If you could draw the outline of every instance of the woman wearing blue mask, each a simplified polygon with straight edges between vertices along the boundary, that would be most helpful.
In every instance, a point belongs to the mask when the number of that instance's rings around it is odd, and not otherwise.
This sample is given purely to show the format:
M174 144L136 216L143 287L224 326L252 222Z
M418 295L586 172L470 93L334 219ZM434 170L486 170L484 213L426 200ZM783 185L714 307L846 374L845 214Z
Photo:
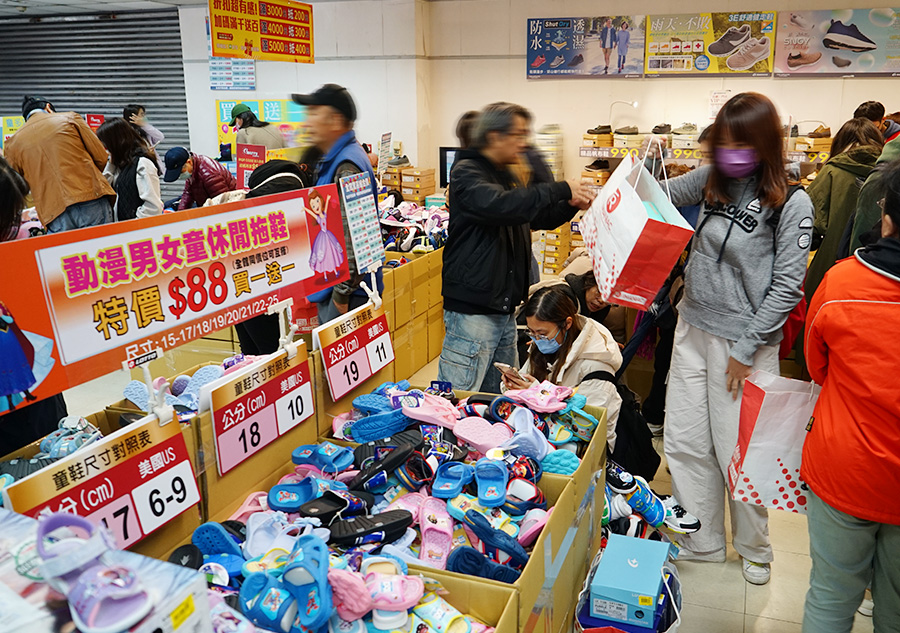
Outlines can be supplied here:
M504 388L517 389L527 388L531 383L547 380L555 384L579 389L578 393L587 397L587 405L607 408L607 438L612 448L615 444L616 425L622 401L613 383L598 379L584 379L593 372L616 373L622 362L620 349L609 330L598 322L580 315L576 297L566 282L540 288L529 297L523 309L531 342L527 360L517 376L509 372L502 373Z
M672 477L672 493L704 526L700 532L683 538L678 560L721 562L726 561L725 513L727 469L738 438L741 393L745 379L758 369L780 374L778 354L782 327L802 296L813 223L813 205L805 192L788 183L780 120L771 101L758 93L742 93L729 100L718 114L709 138L713 163L668 182L674 206L701 205L685 273L684 295L678 305L679 320L676 328L666 402L665 451ZM729 499L734 550L743 558L743 577L754 585L767 583L773 554L768 535L767 511L761 506Z

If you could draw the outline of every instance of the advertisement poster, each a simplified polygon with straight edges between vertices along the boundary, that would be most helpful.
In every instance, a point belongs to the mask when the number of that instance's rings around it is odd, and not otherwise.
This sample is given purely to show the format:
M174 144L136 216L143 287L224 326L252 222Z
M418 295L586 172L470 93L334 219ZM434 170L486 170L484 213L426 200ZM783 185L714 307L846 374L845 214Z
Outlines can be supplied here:
M237 188L250 189L249 182L250 177L255 169L265 163L267 158L265 146L261 145L243 144L237 144L237 151L235 156L237 169Z
M213 58L209 19L207 16L206 21L206 29L209 61L210 89L215 90L256 90L256 77L255 60L220 58Z
M232 155L236 157L236 132L231 126L231 112L234 106L240 103L246 104L260 121L265 121L277 126L283 137L287 148L309 146L307 127L305 123L305 107L289 99L265 99L250 101L224 100L216 100L217 134L219 145L226 144L232 144Z
M24 125L24 118L20 116L11 116L9 117L3 117L0 120L0 124L2 124L2 142L0 142L0 148L2 148L6 140L12 136L16 131Z
M121 368L123 362L159 348L168 350L263 313L270 306L289 297L303 298L349 277L336 185L321 187L79 230L75 240L70 233L0 243L0 256L17 263L16 274L0 277L0 376L0 414L27 400L40 399ZM328 211L328 249L320 245L321 228L311 229L309 207Z
M645 34L645 17L639 15L570 18L527 19L527 78L571 76L602 76L635 78L641 76L643 69Z
M675 15L654 15L647 18L647 46L645 75L649 77L672 76L727 76L731 75L766 76L772 75L775 25L775 11L687 14Z
M843 76L900 76L900 9L894 8L799 11L779 13L776 42L775 73L777 77L834 75Z
M314 63L313 9L311 5L290 0L209 0L212 56L217 57L279 61L301 63Z

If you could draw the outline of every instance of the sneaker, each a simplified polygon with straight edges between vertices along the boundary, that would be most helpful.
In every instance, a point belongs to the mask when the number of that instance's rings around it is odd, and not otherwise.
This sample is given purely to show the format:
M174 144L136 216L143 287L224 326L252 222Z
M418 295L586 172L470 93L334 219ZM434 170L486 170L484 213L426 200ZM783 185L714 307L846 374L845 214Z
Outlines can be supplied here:
M672 126L666 123L655 126L652 130L652 134L669 134L672 130Z
M613 493L609 489L609 499L608 503L609 507L609 520L612 521L633 515L633 510L623 495Z
M756 63L769 57L771 49L771 43L768 37L763 37L758 40L751 38L741 45L737 52L728 57L726 61L726 66L733 71L743 71L752 68Z
M845 25L840 21L832 20L829 28L823 40L824 46L831 49L844 50L848 50L854 52L862 52L875 50L877 46L873 41L860 32L856 25L850 24Z
M584 170L589 171L596 172L609 169L609 164L608 160L598 158L588 165L585 166Z
M570 61L567 65L569 67L574 67L580 65L585 60L581 54L576 54Z
M408 166L411 164L407 156L405 155L396 158L388 161L388 165L392 167L401 167Z
M610 125L599 125L594 128L587 130L587 134L593 134L604 135L611 134L612 130Z
M648 422L647 425L651 432L654 437L662 437L664 434L664 426L661 424L654 424Z
M835 66L841 68L845 68L851 65L851 60L839 57L840 56L833 56L832 61Z
M666 510L665 525L671 530L677 533L684 534L689 534L698 531L701 526L700 520L687 512L683 507L679 505L674 497L670 495L660 497Z
M552 68L556 68L563 64L565 60L564 56L560 55L559 55L554 58L553 62L551 62L550 67Z
M637 483L632 475L626 471L620 466L610 459L608 459L606 469L606 483L612 492L624 495L632 494L637 488Z
M637 483L637 487L635 491L625 497L630 505L634 510L636 514L640 514L652 527L659 527L664 523L667 512L665 507L660 499L650 488L648 483L640 475L633 478Z
M790 13L789 19L790 23L796 26L805 30L812 30L815 26L814 24L802 15L797 13Z
M867 589L863 600L860 606L858 607L857 612L864 616L869 617L873 617L874 603L872 599L871 589Z
M759 585L767 584L770 580L771 572L769 563L758 563L743 559L742 574L746 581L752 584Z
M637 126L624 126L616 129L615 132L616 134L625 135L635 135L639 133Z
M798 126L796 125L791 126L790 131L787 125L784 125L782 129L782 135L786 137L790 135L791 138L795 138L799 136L798 130Z
M616 519L610 522L609 527L610 532L616 534L633 538L648 538L654 531L641 516L631 514L626 517Z
M709 54L720 57L724 57L730 55L734 52L743 44L750 39L750 25L744 24L739 28L731 27L718 39L709 45L708 50Z
M531 67L536 68L546 63L546 57L542 54L535 58L531 64Z
M672 134L685 135L693 135L698 133L698 128L696 124L688 122L685 122L679 127L672 130Z
M787 58L787 64L789 68L794 69L799 67L812 65L818 62L823 55L819 52L811 53L807 51L802 53L791 53Z
M831 132L830 128L823 125L819 125L815 130L806 135L810 138L831 138Z
M726 560L726 552L724 548L713 552L703 553L697 553L685 548L680 548L676 561L682 562L683 561L701 562L724 563Z

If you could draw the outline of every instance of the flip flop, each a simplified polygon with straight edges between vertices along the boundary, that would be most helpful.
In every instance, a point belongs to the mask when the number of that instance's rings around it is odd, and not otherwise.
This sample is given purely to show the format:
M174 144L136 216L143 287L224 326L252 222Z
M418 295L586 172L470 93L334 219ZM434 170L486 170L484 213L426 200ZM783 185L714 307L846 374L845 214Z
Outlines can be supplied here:
M391 402L390 398L386 395L372 393L368 394L363 394L355 398L352 404L353 408L366 415L370 415L389 412L394 409Z
M428 497L422 493L416 492L411 492L398 497L387 506L387 510L404 510L410 512L413 518L413 526L419 522L420 509L423 503Z
M42 576L51 587L66 596L71 587L85 570L96 565L108 563L107 554L110 550L117 549L112 536L108 531L97 528L88 520L70 513L54 513L48 516L41 516L38 521L36 550L42 561L40 567ZM66 536L49 536L55 532L62 529L68 530Z
M192 537L192 543L197 546L204 555L227 554L243 557L241 546L235 539L220 523L212 522L207 522L197 527L194 531Z
M563 401L572 395L573 391L571 387L559 386L545 380L539 384L535 383L523 390L507 390L504 395L523 404L533 411L544 413L551 413L563 410L566 406Z
M560 446L572 442L575 436L569 427L558 422L552 422L549 428L548 441L555 446Z
M468 510L465 515L464 521L476 535L487 556L496 562L506 562L500 554L501 551L508 556L511 563L516 566L523 566L527 564L529 557L517 540L508 534L493 527L485 517L473 510Z
M438 467L435 479L432 488L432 496L443 499L451 499L461 494L464 487L474 479L474 468L470 465L458 462L445 462Z
M468 417L459 421L454 428L454 433L459 440L467 444L484 455L488 450L501 446L513 437L513 431L504 423L493 424L484 418L476 417Z
M298 609L297 617L300 625L314 631L323 625L331 615L332 605L331 587L328 583L329 549L323 540L313 535L305 535L298 539L289 557L282 576L282 583L289 593L296 598Z
M521 574L521 572L511 567L494 562L473 547L461 546L454 549L450 554L447 561L447 570L468 575L475 576L511 584L516 582Z
M393 411L378 414L370 415L355 421L350 430L353 442L365 443L386 438L397 434L407 429L414 422L410 418L403 414L402 410L391 410Z
M362 575L343 569L329 568L327 576L332 590L333 605L339 618L345 621L352 622L360 619L370 612L374 605L371 597Z
M495 529L501 530L509 535L514 537L518 534L519 528L511 519L509 515L500 508L485 508L479 504L476 498L470 495L463 493L456 497L447 501L447 508L450 515L459 522L464 522L465 516L469 510L473 510L486 518Z
M517 538L518 542L524 547L530 546L535 541L546 524L553 510L552 506L549 511L536 508L529 511L524 517L521 524L520 532Z
M419 557L422 560L439 569L445 569L448 557L452 548L453 538L453 521L447 511L446 503L440 499L429 497L423 502L420 512L421 541Z
M420 603L413 608L413 614L421 619L434 633L471 633L471 622L456 609L442 598L433 593L429 593L423 597Z
M253 624L270 631L277 631L286 632L290 631L298 612L296 599L282 584L280 580L268 574L260 572L250 574L241 586L239 594L240 610Z
M521 407L521 404L506 396L499 396L491 402L490 409L490 415L495 421L505 422L516 409Z
M580 465L580 460L575 454L567 450L555 450L546 455L541 462L542 472L571 476L576 472Z
M202 553L198 547L192 544L187 544L177 547L168 558L168 562L192 569L199 569L204 562L204 558Z
M358 470L365 468L373 460L377 459L380 452L387 452L383 449L393 449L405 444L409 444L413 445L415 450L420 450L424 447L423 435L419 429L409 429L385 438L361 444L354 449L354 467Z
M376 628L383 630L393 630L403 627L409 620L408 610L418 604L424 593L424 582L419 576L387 575L371 572L366 575L365 582L373 601L372 621Z
M350 467L353 463L353 453L350 448L338 446L329 442L323 442L317 445L301 445L292 451L292 462L297 465L312 465L327 473L337 473Z
M505 465L501 462L482 457L475 465L474 475L477 486L478 501L481 506L489 508L502 506L506 500L506 493L508 477L508 471Z
M358 491L352 493L345 491L336 491L328 490L320 497L301 505L298 511L301 516L318 518L326 527L338 518L343 518L360 514L366 514L367 510L376 502L374 496L366 492Z
M433 482L435 474L433 469L437 466L437 462L431 464L420 452L413 452L407 460L395 471L395 475L403 487L409 491L414 492Z
M84 571L71 589L67 596L73 621L81 633L115 633L126 630L144 618L152 609L153 601L132 569L124 566L97 565Z
M358 475L347 485L350 490L362 489L369 490L385 484L389 475L407 461L414 451L413 444L404 444L392 450L385 457L371 463L360 471Z
M386 543L391 542L403 536L407 527L412 526L412 515L408 511L400 510L394 510L370 516L361 516L335 521L329 528L331 532L330 543L341 546L347 546L362 545L368 543Z
M266 573L275 577L281 577L288 559L290 552L280 547L270 549L262 556L257 557L244 561L238 572L247 579L251 574L261 572Z
M298 483L292 484L278 484L272 487L267 495L267 506L273 510L284 512L298 512L300 507L320 495L319 486L316 479L308 477Z
M546 509L547 504L545 495L534 483L528 480L520 478L514 478L509 481L506 490L506 498L502 506L505 511L513 516L522 516L532 509Z
M228 519L239 521L246 524L248 519L251 514L269 509L266 500L269 493L262 491L250 493L242 504Z
M404 406L402 410L406 416L415 420L448 428L453 430L459 420L459 410L455 407L446 399L423 392L423 402L416 407Z

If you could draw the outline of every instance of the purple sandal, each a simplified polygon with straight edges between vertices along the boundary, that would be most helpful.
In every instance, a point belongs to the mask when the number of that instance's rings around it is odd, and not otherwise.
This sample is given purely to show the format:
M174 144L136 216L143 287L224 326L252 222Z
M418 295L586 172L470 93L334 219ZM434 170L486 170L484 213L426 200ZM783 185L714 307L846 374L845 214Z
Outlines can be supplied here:
M86 519L70 513L57 512L39 519L37 534L37 551L42 560L41 573L50 587L67 596L86 568L105 563L104 554L116 547L113 536L106 530L97 527ZM57 535L55 542L48 542L47 537L58 530L67 528L70 533L63 536ZM86 536L82 537L78 534L83 532Z
M133 570L123 566L113 566L97 565L83 572L68 594L71 615L75 624L82 633L116 633L126 630L144 618L152 609L152 600L143 587Z

